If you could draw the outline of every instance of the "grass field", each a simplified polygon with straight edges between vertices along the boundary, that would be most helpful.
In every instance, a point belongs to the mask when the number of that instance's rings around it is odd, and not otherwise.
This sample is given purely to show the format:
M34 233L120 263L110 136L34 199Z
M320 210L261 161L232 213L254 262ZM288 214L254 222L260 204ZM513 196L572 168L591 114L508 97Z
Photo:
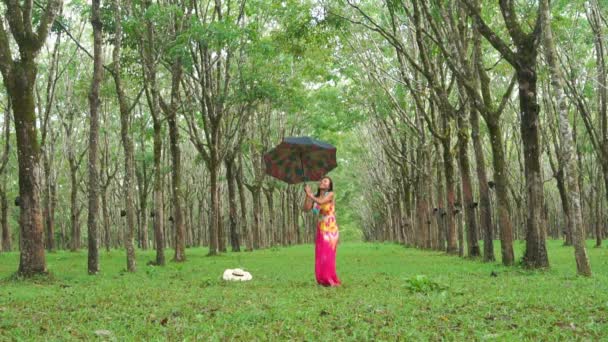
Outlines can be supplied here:
M296 340L319 341L348 340L573 340L608 340L608 249L589 249L594 276L589 279L576 277L572 248L561 246L561 241L549 241L551 270L533 273L517 267L505 268L496 263L491 264L388 244L344 243L338 249L338 272L344 284L341 288L325 288L315 285L313 246L308 245L207 257L205 249L188 249L188 262L182 264L170 263L165 267L145 266L153 257L153 251L138 251L138 273L124 273L125 257L122 251L103 252L101 256L102 273L96 276L86 276L86 250L78 253L60 252L47 255L51 277L25 281L12 278L18 264L18 253L0 254L0 340L234 340ZM255 278L249 283L227 283L220 280L223 269L240 266L251 272ZM517 244L516 250L518 258L523 253L523 244Z

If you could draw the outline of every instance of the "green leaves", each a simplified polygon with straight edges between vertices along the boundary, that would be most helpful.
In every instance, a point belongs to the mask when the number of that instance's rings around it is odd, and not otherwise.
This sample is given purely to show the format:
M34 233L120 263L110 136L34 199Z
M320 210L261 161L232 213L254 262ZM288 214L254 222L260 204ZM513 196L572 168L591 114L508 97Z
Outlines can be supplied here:
M421 293L427 295L434 292L444 291L448 287L435 282L425 275L418 275L408 279L406 279L404 287L408 290L413 293Z

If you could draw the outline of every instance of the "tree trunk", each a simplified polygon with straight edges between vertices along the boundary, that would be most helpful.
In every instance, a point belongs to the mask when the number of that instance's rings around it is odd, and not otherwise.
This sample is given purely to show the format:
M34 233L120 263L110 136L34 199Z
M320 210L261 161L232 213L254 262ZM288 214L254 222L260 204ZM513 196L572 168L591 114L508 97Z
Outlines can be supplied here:
M100 85L103 77L102 34L102 24L100 16L100 0L92 0L92 7L91 22L94 32L94 68L92 81L89 96L90 116L88 168L88 177L89 183L88 192L88 218L87 222L88 230L88 274L96 274L99 270L99 253L98 248L99 244L98 233L99 199L99 176L97 164L98 156L99 132L99 109L100 101L99 97L100 91Z
M10 30L19 48L19 58L13 61L11 48L4 25L0 25L0 68L13 110L16 131L19 183L20 211L20 259L18 274L26 277L47 273L44 245L44 230L40 197L41 187L40 148L36 125L36 114L34 90L36 81L37 67L35 60L36 56L42 47L48 35L49 29L60 6L61 2L56 0L50 0L40 15L38 27L33 34L32 22L24 22L24 19L31 20L32 1L13 3L5 9L7 16L11 16L15 20L8 20ZM29 8L29 15L21 15L25 12L23 7Z
M591 270L585 246L585 236L578 180L578 172L571 128L568 116L568 107L566 101L566 96L563 90L564 86L561 73L558 66L557 59L550 22L551 14L548 0L541 0L541 18L545 52L547 61L550 69L552 87L557 101L558 116L559 122L559 129L561 141L561 156L565 167L566 175L566 181L568 188L570 197L568 203L572 208L570 217L572 242L574 246L578 273L585 276L591 276Z
M104 226L105 238L104 242L107 252L109 252L111 248L111 227L110 216L108 208L107 199L107 189L103 188L101 193L102 205L102 211Z
M11 239L10 228L8 222L8 202L6 194L6 186L4 181L0 187L3 187L0 191L0 208L1 212L0 214L1 226L1 230L0 235L2 244L0 245L2 251L7 252L11 251L12 247L12 243Z
M520 110L522 114L520 126L523 145L527 201L526 240L526 249L524 257L524 262L528 268L544 268L549 267L548 257L545 242L546 231L542 217L543 207L543 192L542 171L540 163L539 108L537 101L536 49L532 47L533 41L530 46L526 46L519 52L522 56L517 74L519 89Z
M156 69L155 58L153 54L154 50L155 37L154 24L148 16L146 19L146 40L142 50L143 51L144 71L144 80L147 90L146 95L153 121L153 128L154 132L153 139L154 169L153 191L154 205L152 214L156 255L155 265L161 266L165 266L165 257L164 252L165 242L163 228L164 221L163 198L163 181L161 172L162 148L162 122L160 118L160 113L159 95L156 80ZM150 7L152 1L147 1L143 2L146 10Z
M555 176L563 210L565 219L566 220L564 232L565 236L565 240L564 245L568 246L572 245L572 232L573 230L571 217L572 213L570 211L571 204L570 206L564 178L564 169L560 166Z
M219 218L218 235L218 248L221 253L227 253L226 238L226 227L223 212L221 208L223 207L222 204L223 196L221 196L222 192L222 184L220 181L218 184L218 193L220 194L218 197L218 206L221 214Z
M126 230L124 236L125 245L127 257L127 271L132 272L136 272L136 266L134 242L135 222L135 212L134 199L135 189L134 182L135 178L134 163L134 149L131 130L131 109L128 105L126 95L123 88L121 74L121 58L120 54L122 41L122 5L119 0L114 0L115 7L114 12L114 18L116 22L116 30L114 42L113 59L113 74L116 92L118 97L120 116L121 136L124 152L124 173L122 186L125 200L126 222Z
M449 139L441 140L443 149L443 158L446 183L446 201L447 209L446 207L447 229L447 247L446 252L449 254L458 254L457 230L454 213L455 195L454 166L453 161L453 157L451 153L451 148Z
M250 189L252 195L253 201L253 235L252 233L253 242L252 244L254 249L260 249L260 241L261 219L262 212L261 195L261 191L259 186L255 186Z
M475 155L476 165L476 169L479 187L479 201L480 221L481 229L484 233L484 253L483 257L484 261L489 262L495 260L493 244L494 232L492 217L492 210L487 176L485 166L485 160L484 153L479 132L479 114L477 110L473 109L471 112L470 120L472 128L472 137Z
M77 168L75 165L75 160L73 160L73 155L70 158L70 208L71 240L71 251L74 252L80 249L80 238L81 238L79 221L78 198L78 191Z
M482 255L479 246L479 240L474 201L468 153L469 133L469 129L466 119L459 115L458 120L458 126L459 162L460 171L462 182L462 193L463 205L466 223L467 239L467 249L469 257L478 257Z
M233 252L240 252L240 241L238 229L238 218L237 211L236 194L236 190L235 183L236 183L234 158L227 158L225 161L228 186L229 208L230 233L230 237L231 247Z
M508 183L505 158L504 154L503 145L502 130L498 124L491 120L486 120L490 136L493 159L494 177L493 185L495 187L498 216L498 220L500 232L502 261L503 265L508 266L514 265L513 236L513 229L510 217L511 213L508 198Z
M172 177L173 213L176 236L176 241L174 261L181 262L186 261L185 248L185 242L186 234L184 222L182 200L181 171L181 153L179 143L179 132L177 122L177 113L179 97L179 84L181 80L182 67L179 61L174 63L172 70L172 86L171 105L170 109L166 111L170 140L172 166Z
M268 241L270 242L270 246L275 246L277 240L275 222L274 199L274 188L270 188L264 190L267 201L268 209Z
M20 244L21 250L20 257L19 274L26 276L47 272L45 259L44 242L44 233L42 221L40 197L41 174L40 163L40 155L35 118L34 91L36 76L36 64L31 60L26 59L15 62L12 79L5 83L11 99L16 130L19 173L20 222Z
M237 172L236 182L239 194L239 198L241 214L240 226L240 230L244 235L247 241L246 246L246 251L252 251L253 249L251 233L248 222L247 217L247 210L244 184L243 183L243 173L241 156L239 154L239 166Z
M45 184L43 194L43 201L44 211L43 215L45 226L46 249L50 252L54 251L55 247L54 234L54 219L53 196L53 190L56 186L53 181L51 176L52 170L51 172L52 167L48 156L44 153L42 153L45 177Z
M220 198L218 179L219 163L216 157L216 153L214 151L209 166L210 177L211 197L211 220L209 234L209 255L219 255L219 239L220 213L219 196Z

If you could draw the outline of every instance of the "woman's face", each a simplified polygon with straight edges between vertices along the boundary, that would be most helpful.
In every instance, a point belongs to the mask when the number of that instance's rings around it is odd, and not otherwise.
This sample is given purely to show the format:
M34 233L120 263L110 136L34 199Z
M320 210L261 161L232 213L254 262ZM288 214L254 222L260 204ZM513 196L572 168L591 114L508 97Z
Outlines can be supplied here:
M321 189L326 190L330 188L330 180L327 178L322 178L319 184L319 189Z

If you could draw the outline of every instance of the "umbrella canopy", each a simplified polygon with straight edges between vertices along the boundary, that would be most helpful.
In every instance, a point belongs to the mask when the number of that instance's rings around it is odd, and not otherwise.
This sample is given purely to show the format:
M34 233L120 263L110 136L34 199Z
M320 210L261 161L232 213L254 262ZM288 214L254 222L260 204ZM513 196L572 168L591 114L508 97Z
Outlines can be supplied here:
M336 154L336 147L328 143L308 137L285 137L281 143L264 155L265 170L267 174L290 184L319 180L325 176L328 172L337 167Z

